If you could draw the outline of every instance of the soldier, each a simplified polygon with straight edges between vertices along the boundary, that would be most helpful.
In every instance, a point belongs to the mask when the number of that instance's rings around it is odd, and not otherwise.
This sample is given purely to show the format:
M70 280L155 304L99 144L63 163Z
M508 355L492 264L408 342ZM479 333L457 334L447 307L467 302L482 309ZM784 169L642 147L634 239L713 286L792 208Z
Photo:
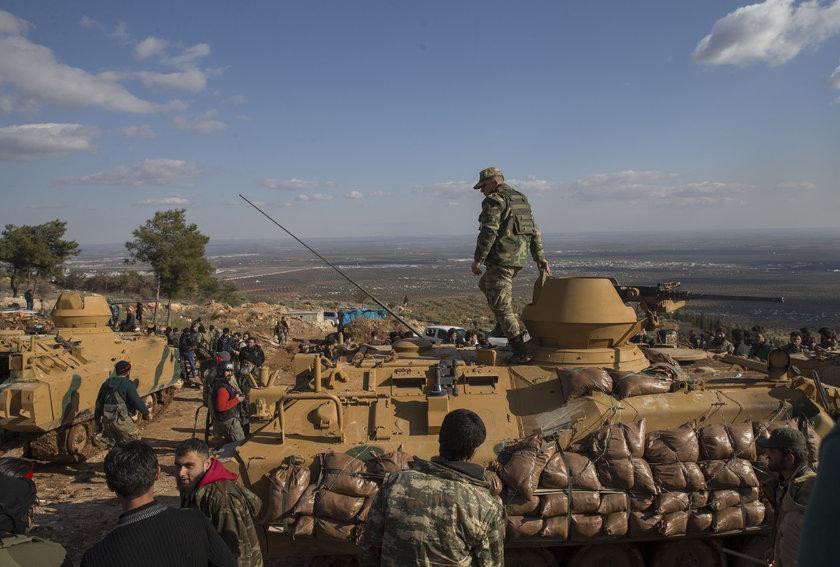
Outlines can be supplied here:
M475 275L482 275L481 264L485 264L486 270L479 282L479 287L483 292L496 319L498 330L507 337L514 352L511 363L525 363L531 360L524 341L524 332L514 312L512 302L512 289L513 279L526 264L529 252L541 271L551 273L543 250L541 236L533 217L530 205L526 197L505 183L503 173L497 167L490 167L480 171L479 180L473 189L479 189L485 197L482 203L482 211L479 218L480 228L471 269Z
M808 351L813 350L815 344L815 340L808 327L803 327L799 329L802 336L802 345L804 349Z
M775 491L774 506L775 515L774 524L773 567L795 567L806 509L816 475L810 466L806 438L799 430L788 427L782 427L772 431L769 437L756 439L757 446L766 449L769 462L769 470L779 474L779 484Z
M725 331L721 328L718 328L714 337L705 347L704 349L716 353L731 354L735 351L734 345L727 340Z
M211 401L214 412L214 421L224 434L226 442L239 442L245 439L245 435L240 417L240 404L241 400L240 395L230 382L235 372L231 361L223 364L221 375L217 375L211 386Z
M109 377L101 386L96 399L94 420L102 432L102 439L105 444L110 446L125 441L140 439L140 431L130 415L135 411L140 412L145 419L151 419L149 410L138 394L135 384L130 379L131 364L124 360L116 363L113 377Z
M732 329L731 334L734 349L733 354L746 357L750 355L751 346L747 342L744 335L744 331L740 329Z
M798 331L792 331L789 336L789 343L782 348L788 353L793 354L805 352L808 350L803 346L803 339L801 333Z
M210 457L208 446L202 440L191 438L179 444L175 450L175 474L181 498L181 508L197 508L205 515L236 557L238 567L261 567L263 563L260 546L254 522L254 518L261 508L261 500L249 490L236 482L237 475L227 470L219 460Z
M279 345L282 347L286 346L289 330L289 325L285 318L285 316L281 316L281 319L277 323L275 327L275 333L277 337Z
M837 345L836 333L831 329L827 327L823 327L818 330L820 338L820 342L815 346L818 348L828 350L834 349Z
M143 303L139 301L135 304L136 316L138 324L142 324L143 320L144 309L145 307Z
M197 346L197 342L195 332L192 328L186 326L183 330L179 339L178 346L185 377L188 385L198 382L196 368L195 350Z
M751 347L749 354L750 357L766 362L769 354L774 349L774 345L767 339L766 332L763 328L759 327L755 332L755 340Z
M439 435L439 456L427 461L416 458L411 470L386 475L369 513L360 542L360 566L451 565L496 566L503 565L505 514L501 501L490 493L483 467L470 461L486 436L484 424L478 415L468 409L457 409L444 416Z
M26 310L34 310L34 295L32 289L27 289L24 295L24 297L26 304Z

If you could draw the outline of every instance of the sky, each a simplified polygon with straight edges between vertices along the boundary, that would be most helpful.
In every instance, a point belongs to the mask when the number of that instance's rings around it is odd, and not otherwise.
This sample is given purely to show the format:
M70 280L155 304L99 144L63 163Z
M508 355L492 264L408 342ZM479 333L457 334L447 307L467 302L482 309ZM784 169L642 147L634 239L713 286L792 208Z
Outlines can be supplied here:
M340 2L157 2L0 0L0 224L35 224L58 218L67 222L69 236L83 243L123 242L158 209L181 208L212 239L277 237L279 231L236 196L241 192L301 237L462 235L475 232L482 195L471 189L481 168L499 166L510 183L528 196L544 233L656 230L708 230L836 227L840 201L840 0L805 1L773 0L752 4L711 0L691 2Z

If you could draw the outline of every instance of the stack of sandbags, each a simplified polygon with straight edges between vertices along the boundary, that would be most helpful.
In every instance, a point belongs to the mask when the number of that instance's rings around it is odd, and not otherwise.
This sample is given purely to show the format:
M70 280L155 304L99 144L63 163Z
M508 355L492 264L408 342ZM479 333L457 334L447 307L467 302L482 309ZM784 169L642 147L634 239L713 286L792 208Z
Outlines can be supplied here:
M613 383L612 379L605 369L599 368L582 367L568 370L559 371L559 379L562 398L566 401L584 396L594 391L600 391L607 394L612 393L613 387Z
M599 481L606 488L630 491L633 495L644 496L655 494L656 490L651 470L647 462L643 459L647 429L646 422L644 419L632 424L616 424L605 427L585 439L582 444L582 449L592 460L595 465Z
M261 519L261 523L268 525L285 522L291 514L308 485L310 478L310 470L301 466L303 459L299 458L292 458L290 462L284 463L279 467L266 475L269 482L269 489L268 498Z
M319 455L321 478L319 484L310 484L299 498L292 512L297 518L293 532L294 537L314 537L318 539L352 542L357 538L378 490L378 482L386 473L406 470L412 458L400 449L396 451L364 461L349 455L331 452Z

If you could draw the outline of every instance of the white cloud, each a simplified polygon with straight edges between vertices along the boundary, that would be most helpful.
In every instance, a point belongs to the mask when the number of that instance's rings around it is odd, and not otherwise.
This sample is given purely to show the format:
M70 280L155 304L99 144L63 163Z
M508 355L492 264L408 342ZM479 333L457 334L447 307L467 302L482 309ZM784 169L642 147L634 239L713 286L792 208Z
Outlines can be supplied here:
M151 71L139 71L125 75L138 78L143 84L149 87L197 92L204 90L206 87L206 75L200 70L196 68L188 68L184 70L168 73L163 73Z
M352 190L344 195L346 199L356 200L360 200L364 198L364 194L361 192L357 190Z
M421 193L431 194L442 197L456 197L461 196L466 192L470 192L475 182L449 180L451 181L438 182L427 185L415 186L414 192Z
M367 194L368 197L376 198L379 197L383 197L387 195L387 193L383 191L379 190L375 191L369 192Z
M177 196L169 196L171 197L154 198L146 199L133 204L143 206L154 205L185 205L190 203L189 199Z
M227 128L227 124L216 119L217 111L209 111L205 113L194 117L176 116L173 120L173 124L177 129L190 132L195 134L206 135L215 132L223 131Z
M89 29L96 29L121 44L126 45L131 43L133 39L127 30L127 26L125 22L119 22L109 31L106 25L87 15L82 15L80 22L81 27Z
M42 45L31 42L24 36L30 25L26 22L7 12L0 10L0 68L0 84L7 84L13 87L21 99L54 104L64 107L98 106L111 110L138 113L148 113L160 110L159 106L139 98L129 92L116 80L106 74L95 75L76 67L62 64L56 61L53 51Z
M740 197L749 187L739 184L710 181L692 182L681 182L676 174L658 171L646 171L627 170L623 171L593 174L570 182L560 184L560 189L566 196L585 201L614 201L618 203L647 203L658 206L674 205L678 206L727 204L740 202Z
M101 29L102 25L98 21L93 18L86 15L81 16L80 24L83 28L94 29Z
M157 135L149 124L143 124L142 125L130 126L122 129L121 131L127 138L136 139L153 139L157 137Z
M517 189L520 189L529 193L541 193L552 190L559 188L557 182L536 178L535 176L528 176L524 179L512 179L508 182Z
M303 190L314 189L321 186L323 184L317 181L294 178L288 179L280 179L269 178L261 180L259 184L266 188L274 190L293 191L299 191Z
M789 182L780 183L772 188L777 191L794 192L809 191L817 187L813 182L807 181L791 181Z
M62 180L66 184L93 185L107 185L137 187L152 185L170 185L183 184L193 178L203 175L203 171L197 164L183 160L163 159L146 159L131 165L119 166L110 170L98 172L89 175Z
M135 45L135 55L138 59L143 60L152 57L164 56L169 43L166 39L150 36Z
M313 193L309 194L301 193L303 194L298 194L295 198L296 201L304 202L317 201L332 201L335 197L334 195L321 193Z
M836 89L840 89L840 66L838 66L833 72L829 79L831 86Z
M802 49L816 46L840 32L840 0L834 0L824 4L816 0L808 0L798 3L791 0L765 0L764 2L748 5L737 9L717 21L709 34L700 41L693 52L693 59L699 63L744 65L762 60L772 65L782 64L796 57Z
M210 55L211 51L209 44L205 43L199 43L183 50L181 53L173 56L165 56L162 61L165 63L177 68L186 67L195 64L198 60Z
M9 126L0 128L0 159L13 160L21 160L79 151L91 151L95 149L93 140L98 134L97 129L75 124L40 123Z

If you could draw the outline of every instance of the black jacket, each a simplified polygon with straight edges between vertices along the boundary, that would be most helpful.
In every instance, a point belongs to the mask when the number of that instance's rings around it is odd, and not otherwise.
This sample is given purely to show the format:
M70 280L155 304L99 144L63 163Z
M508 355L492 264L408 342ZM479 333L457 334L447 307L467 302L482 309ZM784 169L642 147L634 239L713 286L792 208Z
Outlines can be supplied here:
M190 332L186 332L181 334L178 345L179 349L182 353L193 352L195 349L197 342L194 334Z
M255 366L262 366L265 361L265 356L262 349L259 345L255 345L252 347L246 347L240 351L240 362L249 362Z

